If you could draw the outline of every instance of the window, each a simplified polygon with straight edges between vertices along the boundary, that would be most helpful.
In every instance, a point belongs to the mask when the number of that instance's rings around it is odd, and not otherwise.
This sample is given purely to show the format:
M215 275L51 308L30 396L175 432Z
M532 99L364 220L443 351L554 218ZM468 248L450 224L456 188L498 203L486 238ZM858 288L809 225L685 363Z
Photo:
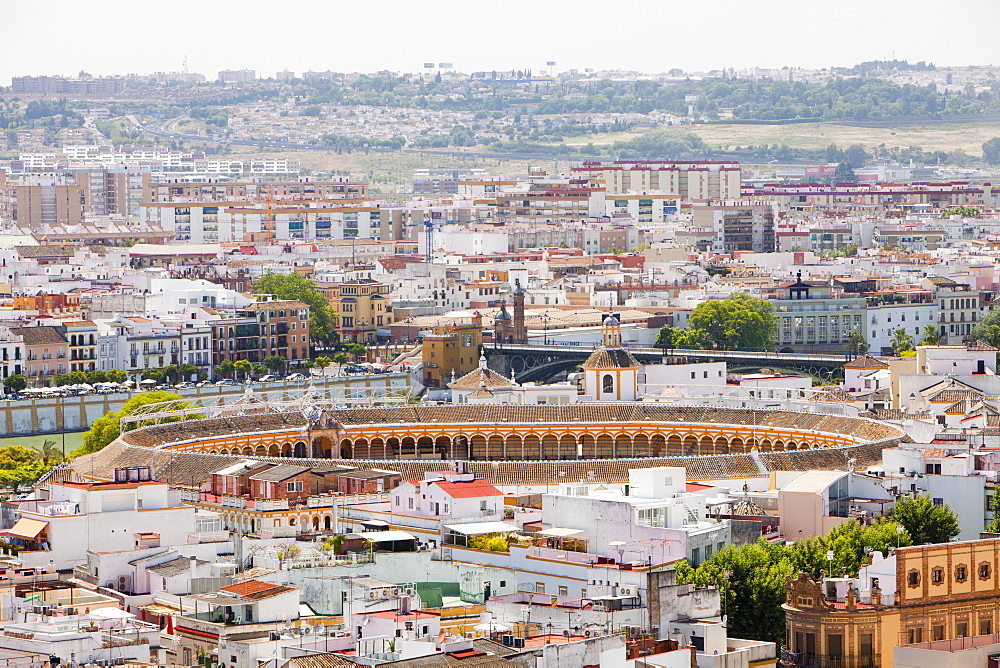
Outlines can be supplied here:
M980 626L979 635L990 635L992 632L992 619L981 619L979 626Z
M860 655L863 657L873 657L873 634L869 633L860 634Z
M914 587L918 586L920 581L920 577L919 572L915 570L911 570L908 574L907 580L910 587Z
M843 655L843 636L840 634L827 634L827 653L831 659L841 659Z
M602 385L602 393L614 393L614 380L612 374L605 374L603 378Z
M922 628L912 628L907 631L908 644L918 643L922 642Z
M299 492L303 491L303 481L300 480L296 481L290 481L286 483L287 491L290 492Z
M983 580L989 579L991 572L991 568L990 564L986 563L979 564L979 578Z
M564 586L559 586L558 589L558 595L561 596L568 596L568 587Z
M958 582L964 582L967 578L967 568L964 564L956 567L955 572L955 580Z
M944 625L935 625L932 629L932 639L936 641L944 639Z
M958 622L956 625L956 637L963 638L968 636L968 622Z
M506 581L504 580L500 580L499 585L502 588L506 587Z
M535 593L545 594L545 583L541 582L536 582L535 585Z
M942 568L934 568L932 571L932 584L942 584L944 581L944 573Z

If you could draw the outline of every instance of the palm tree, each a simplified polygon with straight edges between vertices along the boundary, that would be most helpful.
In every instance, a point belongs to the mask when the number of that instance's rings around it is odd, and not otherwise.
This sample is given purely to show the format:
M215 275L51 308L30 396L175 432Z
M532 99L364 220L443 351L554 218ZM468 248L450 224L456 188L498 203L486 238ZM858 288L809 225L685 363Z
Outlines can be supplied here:
M51 461L57 463L61 462L63 458L61 448L57 447L56 441L48 439L45 439L39 451L39 455L43 463L47 465Z

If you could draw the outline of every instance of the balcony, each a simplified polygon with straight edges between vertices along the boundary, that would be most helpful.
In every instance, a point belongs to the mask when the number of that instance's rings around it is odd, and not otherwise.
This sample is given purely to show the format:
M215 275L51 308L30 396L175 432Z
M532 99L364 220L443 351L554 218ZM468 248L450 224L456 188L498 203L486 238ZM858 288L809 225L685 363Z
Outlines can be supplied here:
M781 653L780 666L799 668L881 668L880 655L876 654L868 656L838 656L814 654L801 652L791 652L782 647Z

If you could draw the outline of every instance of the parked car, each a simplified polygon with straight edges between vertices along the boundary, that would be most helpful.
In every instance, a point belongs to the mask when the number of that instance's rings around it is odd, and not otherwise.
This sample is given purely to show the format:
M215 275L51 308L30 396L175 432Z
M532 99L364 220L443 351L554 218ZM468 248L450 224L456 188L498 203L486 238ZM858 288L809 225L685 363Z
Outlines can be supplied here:
M286 381L297 381L304 380L305 376L300 373L292 373L285 378Z
M226 378L221 380L216 383L217 386L233 386L237 384L233 379Z
M275 376L272 374L267 374L258 378L258 382L273 382L277 380Z

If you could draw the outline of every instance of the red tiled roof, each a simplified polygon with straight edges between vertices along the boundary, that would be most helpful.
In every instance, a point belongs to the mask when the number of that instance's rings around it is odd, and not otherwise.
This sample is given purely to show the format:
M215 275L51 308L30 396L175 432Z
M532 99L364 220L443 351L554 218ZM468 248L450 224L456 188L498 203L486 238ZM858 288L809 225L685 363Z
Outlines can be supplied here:
M244 582L226 586L219 589L223 591L245 598L255 600L266 598L295 589L296 588L252 579Z
M503 493L494 486L485 480L480 479L476 479L472 481L461 482L439 481L434 481L430 483L439 486L440 489L453 498L466 498L490 496L503 496Z

